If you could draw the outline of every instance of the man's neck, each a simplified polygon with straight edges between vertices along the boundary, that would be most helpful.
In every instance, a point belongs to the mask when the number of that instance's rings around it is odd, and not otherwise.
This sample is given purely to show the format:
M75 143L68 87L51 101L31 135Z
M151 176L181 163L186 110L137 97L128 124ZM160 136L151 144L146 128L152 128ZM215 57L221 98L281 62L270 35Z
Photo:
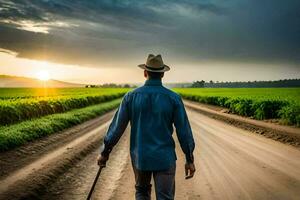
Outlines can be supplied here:
M162 78L149 78L148 76L147 80L158 80L162 81Z
M162 85L162 79L161 78L155 79L151 78L146 80L145 85L158 85L158 86Z

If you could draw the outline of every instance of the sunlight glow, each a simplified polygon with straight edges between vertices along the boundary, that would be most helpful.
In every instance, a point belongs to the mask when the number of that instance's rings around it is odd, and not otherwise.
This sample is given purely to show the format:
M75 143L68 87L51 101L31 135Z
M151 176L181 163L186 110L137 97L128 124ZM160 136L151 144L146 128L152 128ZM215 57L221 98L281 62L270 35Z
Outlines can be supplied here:
M48 81L50 78L49 72L45 70L41 70L43 71L39 71L37 74L37 78L42 81Z
M103 67L95 68L84 66L64 64L51 62L46 60L36 60L16 57L17 53L7 53L8 50L4 49L0 49L0 74L3 74L15 76L29 77L38 79L38 75L40 71L44 71L48 72L50 80L57 80L74 83L89 84L95 84L112 83L110 82L119 83L124 83L126 79L130 80L134 83L143 81L143 77L140 70L136 67L132 67L128 70L124 70L124 67L115 67L107 66L103 65ZM49 82L47 84L49 87Z

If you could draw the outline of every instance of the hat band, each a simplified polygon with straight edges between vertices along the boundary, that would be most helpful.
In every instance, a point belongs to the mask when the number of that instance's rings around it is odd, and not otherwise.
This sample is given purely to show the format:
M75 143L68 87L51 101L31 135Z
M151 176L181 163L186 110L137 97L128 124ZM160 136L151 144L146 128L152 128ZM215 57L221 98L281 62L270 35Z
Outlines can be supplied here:
M161 70L165 69L164 68L164 66L160 67L161 68L156 68L150 67L146 65L146 69L147 68L151 70L158 70L156 71Z

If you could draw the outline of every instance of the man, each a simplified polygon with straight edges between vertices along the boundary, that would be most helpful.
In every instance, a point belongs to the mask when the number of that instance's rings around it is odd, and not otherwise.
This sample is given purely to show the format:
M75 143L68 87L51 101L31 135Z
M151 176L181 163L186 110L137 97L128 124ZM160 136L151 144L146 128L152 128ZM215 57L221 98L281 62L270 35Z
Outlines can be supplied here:
M145 64L138 65L144 70L144 75L147 80L144 85L126 94L109 127L107 134L104 139L104 143L101 154L98 159L98 165L104 167L112 149L117 143L124 132L129 121L131 125L130 152L136 183L136 192L135 196L137 200L147 200L151 199L151 186L150 182L153 175L155 185L156 199L161 200L165 200L174 199L175 191L175 172L176 164L175 143L172 136L174 123L177 135L181 147L186 157L185 171L186 175L186 179L193 177L195 170L193 152L195 146L193 136L184 106L180 96L170 90L163 87L161 81L166 71L171 70L168 66L164 64L161 55L154 56L150 54Z

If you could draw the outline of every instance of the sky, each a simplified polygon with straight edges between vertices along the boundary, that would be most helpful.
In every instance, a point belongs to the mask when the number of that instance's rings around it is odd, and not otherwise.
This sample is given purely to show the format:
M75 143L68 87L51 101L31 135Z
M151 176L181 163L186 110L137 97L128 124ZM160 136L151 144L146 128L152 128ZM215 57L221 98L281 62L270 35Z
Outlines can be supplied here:
M47 71L51 78L65 81L96 84L108 82L125 83L143 82L143 72L136 66L145 62L148 53L161 54L165 63L171 67L170 71L165 74L165 82L189 82L197 80L232 81L274 80L290 78L300 78L300 0L181 0L75 0L0 0L0 74L35 77L42 71Z

